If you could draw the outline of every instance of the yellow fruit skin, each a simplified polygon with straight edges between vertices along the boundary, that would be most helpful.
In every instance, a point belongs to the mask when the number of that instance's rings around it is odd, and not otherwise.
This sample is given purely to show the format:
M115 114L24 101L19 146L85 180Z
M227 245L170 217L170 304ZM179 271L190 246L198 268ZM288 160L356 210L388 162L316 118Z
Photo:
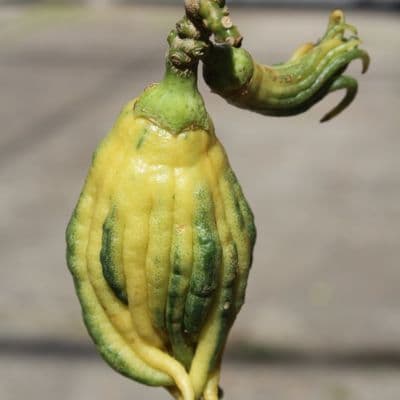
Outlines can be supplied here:
M78 203L67 229L67 257L69 267L74 279L86 326L101 354L111 366L126 376L149 385L169 387L171 393L180 393L178 397L188 400L204 398L217 398L219 365L228 332L243 302L255 236L253 216L230 167L224 149L215 136L211 120L209 130L191 129L175 134L134 113L134 99L125 106L111 131L100 144L93 157L93 161Z

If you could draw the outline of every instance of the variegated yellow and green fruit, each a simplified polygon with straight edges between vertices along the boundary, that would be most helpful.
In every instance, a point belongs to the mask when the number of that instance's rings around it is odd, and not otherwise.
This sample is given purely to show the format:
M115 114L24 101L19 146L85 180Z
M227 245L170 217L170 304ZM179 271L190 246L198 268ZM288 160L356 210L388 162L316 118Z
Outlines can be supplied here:
M149 385L176 386L184 399L200 398L206 384L218 371L221 354L230 327L243 302L255 236L255 230L252 213L221 144L215 135L213 125L197 89L195 72L183 76L169 63L163 83L148 88L140 98L130 102L125 106L111 131L95 152L91 168L67 232L69 266L74 278L86 325L101 354L119 372Z
M166 387L175 398L185 400L218 400L220 395L218 386L221 358L229 331L243 303L256 235L252 213L221 144L215 134L213 125L197 87L197 70L200 57L205 63L205 78L210 87L235 105L267 114L288 115L304 111L330 91L345 87L350 93L330 117L342 110L356 95L355 81L341 76L348 62L361 57L367 64L367 54L357 49L359 40L344 38L343 31L348 28L340 12L331 17L326 38L316 45L303 46L287 64L266 68L254 63L251 57L241 50L215 46L208 40L212 32L217 42L223 41L229 46L240 46L241 36L231 23L221 0L187 1L187 14L170 34L165 76L161 82L148 87L140 97L129 102L123 109L114 126L95 152L90 170L67 230L67 259L81 305L86 326L101 355L116 370L130 378L149 385Z

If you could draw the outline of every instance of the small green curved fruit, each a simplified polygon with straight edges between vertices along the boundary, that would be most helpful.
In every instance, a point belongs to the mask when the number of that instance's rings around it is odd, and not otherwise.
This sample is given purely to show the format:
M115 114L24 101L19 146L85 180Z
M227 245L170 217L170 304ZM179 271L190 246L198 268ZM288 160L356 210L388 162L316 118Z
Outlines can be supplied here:
M357 30L351 25L346 24L343 12L335 9L331 14L326 34L317 44L307 43L296 50L288 62L272 66L268 66L257 63L245 49L228 46L212 46L207 53L203 68L203 76L212 91L226 99L230 104L262 114L274 116L286 116L295 115L306 111L329 93L337 90L346 89L346 94L343 100L331 111L322 118L320 122L324 122L337 115L353 101L357 93L357 80L342 74L350 62L359 58L363 63L363 73L367 71L369 63L369 56L365 51L358 48L360 40L357 36L345 37L345 32L350 31L355 35Z

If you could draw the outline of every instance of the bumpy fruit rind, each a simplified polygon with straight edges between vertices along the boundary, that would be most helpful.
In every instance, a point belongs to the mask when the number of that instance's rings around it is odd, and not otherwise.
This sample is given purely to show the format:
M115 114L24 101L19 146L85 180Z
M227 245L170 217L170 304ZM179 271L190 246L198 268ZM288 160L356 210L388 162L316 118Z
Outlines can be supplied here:
M85 323L100 353L111 366L122 374L149 385L168 387L173 392L177 390L184 399L217 398L219 364L229 330L243 303L256 233L252 213L220 143L215 136L212 122L208 120L209 130L195 128L172 133L154 122L135 113L133 101L126 105L113 128L94 154L92 164L77 206L67 229L67 258L81 304Z

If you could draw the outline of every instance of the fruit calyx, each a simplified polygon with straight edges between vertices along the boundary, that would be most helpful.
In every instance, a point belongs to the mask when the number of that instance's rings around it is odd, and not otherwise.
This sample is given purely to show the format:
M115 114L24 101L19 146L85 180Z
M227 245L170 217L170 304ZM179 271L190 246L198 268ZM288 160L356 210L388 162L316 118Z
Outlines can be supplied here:
M196 129L209 130L209 120L203 99L197 88L197 66L182 71L173 66L167 59L165 76L160 83L148 87L135 103L134 110L135 114L141 117L147 118L162 128L167 130L174 134L178 134L184 131Z
M174 134L178 134L183 131L198 129L209 130L210 123L203 99L197 88L197 73L199 61L204 58L205 54L211 46L210 37L213 33L215 40L219 43L223 42L235 46L240 46L242 38L236 27L230 22L229 13L223 0L188 0L185 2L186 8L186 15L177 23L175 28L170 33L167 40L169 47L166 57L166 70L163 80L159 83L148 87L136 102L134 108L135 114L148 119Z

